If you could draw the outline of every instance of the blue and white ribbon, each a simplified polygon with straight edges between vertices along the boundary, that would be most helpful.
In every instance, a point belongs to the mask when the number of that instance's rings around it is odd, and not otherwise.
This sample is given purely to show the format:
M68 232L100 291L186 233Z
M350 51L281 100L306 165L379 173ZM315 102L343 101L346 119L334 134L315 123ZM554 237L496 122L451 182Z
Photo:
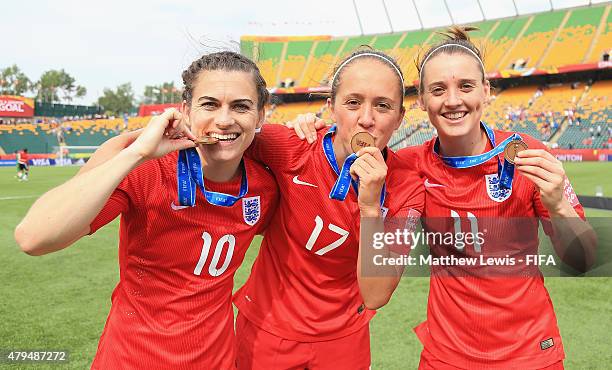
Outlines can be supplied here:
M498 175L501 187L511 190L513 179L515 166L504 158L503 166L499 158L499 154L503 153L507 144L515 140L522 140L521 136L515 133L496 146L495 140L494 131L483 122L480 123L492 145L493 149L487 152L478 155L468 156L445 157L439 154L439 140L438 138L434 144L434 151L442 160L447 165L454 168L467 168L476 166L486 162L496 156L498 163Z
M196 189L199 187L208 202L214 205L228 207L234 205L237 201L245 196L248 191L248 183L246 169L243 160L240 164L242 172L240 188L238 196L206 190L204 182L204 176L199 155L195 148L190 148L179 151L179 155L177 165L178 191L178 199L181 206L195 206L196 194Z
M350 172L350 167L358 157L355 153L350 154L345 160L341 169L339 169L333 148L333 143L332 138L338 128L334 125L328 130L323 139L323 150L328 162L338 177L331 190L329 196L332 199L344 201L349 191L349 184L352 186L356 194L358 194L358 181L352 179ZM380 205L383 206L386 194L386 185L383 185L380 198Z

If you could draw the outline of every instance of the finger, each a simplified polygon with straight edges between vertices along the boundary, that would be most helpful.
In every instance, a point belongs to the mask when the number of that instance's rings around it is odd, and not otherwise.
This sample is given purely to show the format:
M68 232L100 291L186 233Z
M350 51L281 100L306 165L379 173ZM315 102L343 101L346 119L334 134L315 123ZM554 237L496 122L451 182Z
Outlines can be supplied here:
M171 140L170 143L171 151L176 151L196 147L197 145L196 143L186 138L182 138L182 139Z
M549 151L542 149L526 149L528 150L521 151L517 153L517 158L518 158L541 157L554 163L562 163L556 159L556 157L552 155Z
M299 122L294 126L294 130L297 136L302 140L306 139L305 138L305 136L302 130L302 128Z
M546 150L542 149L527 149L525 150L520 151L516 154L518 158L536 157L545 157L548 152Z
M303 118L305 119L300 122L300 124L302 130L307 138L309 143L313 143L316 139L316 130L315 125L317 118L313 115L309 115Z
M378 148L374 147L367 147L361 149L356 153L358 157L363 155L367 153L371 155L379 161L381 162L385 162L384 158L381 151Z
M352 164L358 167L360 167L364 169L369 173L375 173L378 167L375 160L370 156L368 155L360 157ZM368 157L370 158L365 158Z
M387 173L387 168L386 164L368 153L368 154L362 156L358 158L358 161L362 161L363 165L370 170L371 174L381 177L385 177Z
M173 121L174 120L180 120L181 116L180 112L175 108L168 108L158 117L160 117L169 122Z
M173 132L168 138L171 140L181 139L185 137L184 136L181 132Z
M357 180L361 178L365 178L369 173L369 171L363 167L361 163L360 163L356 161L351 165L350 169L350 173L353 178L353 179Z
M285 121L285 126L289 128L294 128L294 126L293 121L287 121L286 123Z
M546 189L549 183L537 176L533 175L529 173L523 173L523 177L524 176L529 180L533 182L535 186L539 189Z
M550 172L540 167L536 166L519 166L517 168L520 173L533 175L541 179L554 185L558 184L560 179L562 179L562 177L556 174Z
M179 112L178 111L179 118L177 119L173 117L170 118L171 122L173 128L176 128L181 124L182 120L182 114Z
M197 137L190 129L187 125L185 120L181 118L180 124L178 128L181 133L187 138L194 141L197 141Z
M515 158L515 162L518 168L525 166L532 166L539 167L548 171L552 173L560 174L564 174L563 168L556 163L552 162L547 158L537 157L527 157L523 158Z
M326 124L324 120L319 118L315 123L315 129L318 130L323 128L326 127Z
M153 117L147 126L153 126L157 130L161 129L165 131L168 128L170 128L171 124L175 118L175 114L179 114L177 110L173 108L165 110L160 116Z

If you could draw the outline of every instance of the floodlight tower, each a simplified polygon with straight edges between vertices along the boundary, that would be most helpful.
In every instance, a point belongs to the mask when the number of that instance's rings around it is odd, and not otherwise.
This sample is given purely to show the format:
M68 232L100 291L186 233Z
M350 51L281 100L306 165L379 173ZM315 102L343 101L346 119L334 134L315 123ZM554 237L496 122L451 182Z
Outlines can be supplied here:
M420 15L418 8L416 5L415 0L412 0L413 5L415 9L415 11L421 27L421 29L424 29L424 27L421 16Z
M451 24L453 24L454 26L455 22L451 12L449 8L446 0L442 1L444 2L445 6L451 20Z
M385 0L382 0L382 4L386 15L387 20L389 24L390 29L390 33L392 33L394 32L391 20L389 15L388 10L386 6Z
M364 34L364 32L362 24L359 13L355 0L352 0L353 4L357 18L359 24L361 35L362 37Z
M481 4L480 1L481 0L477 0L477 3L479 7L479 9L481 13L483 20L486 20L486 17Z

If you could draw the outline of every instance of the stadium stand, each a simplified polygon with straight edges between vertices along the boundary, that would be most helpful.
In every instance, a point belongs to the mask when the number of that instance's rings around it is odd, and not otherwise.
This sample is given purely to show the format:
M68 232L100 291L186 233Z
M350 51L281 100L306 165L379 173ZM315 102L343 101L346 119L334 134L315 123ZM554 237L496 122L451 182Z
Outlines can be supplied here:
M318 86L322 85L328 71L332 68L338 52L344 40L337 40L319 41L310 56L302 78L297 81L297 86Z
M607 148L611 136L610 132L612 129L612 111L609 98L612 87L612 81L601 81L594 84L587 92L577 110L577 114L572 118L571 122L567 122L567 128L559 138L557 142L560 147L565 148Z
M603 52L612 48L612 19L609 2L587 7L574 8L475 23L480 30L472 35L475 42L483 47L485 55L485 67L488 72L509 69L519 61L521 69L538 68L552 69L560 66L599 61ZM286 79L291 79L296 87L313 87L325 84L337 60L364 44L384 51L397 58L405 77L406 84L411 86L418 77L414 63L420 52L439 39L439 29L429 29L388 34L345 37L314 41L281 41L249 36L242 39L242 53L254 57L270 86L277 86Z
M423 143L434 135L435 131L428 122L427 114L418 108L412 86L419 81L415 62L428 47L439 40L441 28L383 34L332 38L328 36L274 37L245 36L241 40L241 52L256 61L270 88L304 88L325 86L338 60L365 44L396 57L403 72L410 95L405 98L406 113L404 122L391 140L391 145L395 148ZM512 78L514 73L502 73L511 70L522 70L520 76L528 76L537 68L554 71L563 66L597 62L612 48L612 5L608 3L473 23L480 30L472 33L472 40L483 49L486 72ZM485 122L501 129L527 133L554 146L565 148L601 148L609 146L612 127L609 103L612 81L598 81L591 85L585 79L581 84L569 83L538 87L536 82L495 92L484 113ZM32 153L49 153L61 141L67 145L94 146L100 144L109 137L127 129L132 130L145 126L151 117L131 117L125 122L123 118L74 120L68 117L96 115L98 107L76 107L58 104L51 105L37 104L36 109L36 124L14 120L12 125L0 125L0 150L9 153L27 146ZM324 100L286 104L281 97L268 107L267 120L272 123L284 123L300 113L314 113L329 121L330 115Z
M286 58L283 67L281 68L280 81L292 80L293 82L300 80L303 71L314 44L314 41L290 41L287 45Z
M80 146L96 146L101 144L109 138L125 130L134 130L145 126L151 117L130 117L126 125L123 118L101 119L66 121L50 123L7 125L0 125L0 146L5 153L10 153L23 148L28 148L31 153L51 153L54 147L59 145L62 140L63 145Z
M559 12L543 13L533 16L531 22L525 25L525 30L517 39L518 41L503 60L500 68L510 68L511 63L520 59L526 60L525 67L534 67L538 65L541 58L548 48L551 42L558 30L564 23L569 13L565 11L557 11Z
M595 8L583 8L574 10L569 13L570 15L564 27L554 41L548 55L541 63L541 67L550 67L582 63L594 38L605 8L601 7Z
M327 111L325 101L316 101L314 102L304 102L284 104L268 108L269 114L267 118L267 122L272 123L284 123L294 118L299 114L308 113L314 113L327 119L328 115L322 116L324 111Z
M513 48L520 36L522 31L530 22L531 18L523 18L509 19L498 21L490 35L484 42L484 57L485 67L487 71L497 70L502 61L507 54L509 50Z
M586 54L585 61L590 62L596 62L600 60L605 50L609 51L612 47L612 20L611 7L609 4L605 9L603 16L599 24L596 35L594 37L593 44L590 53Z

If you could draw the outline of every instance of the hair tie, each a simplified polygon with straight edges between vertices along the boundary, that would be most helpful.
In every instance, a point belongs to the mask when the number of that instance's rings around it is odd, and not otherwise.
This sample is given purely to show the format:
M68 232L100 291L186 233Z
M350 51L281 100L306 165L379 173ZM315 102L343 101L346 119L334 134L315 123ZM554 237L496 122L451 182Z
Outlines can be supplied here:
M483 75L484 77L485 75L485 69L483 63L481 59L474 51L467 47L463 45L459 44L455 44L449 43L451 44L446 44L439 46L432 51L425 59L421 64L421 67L419 73L419 81L422 81L422 75L425 64L433 54L440 49L444 48L445 47L449 47L454 46L462 48L468 51L469 52L479 61Z
M404 89L405 87L404 80L400 71L389 59L381 55L373 53L363 53L352 56L341 64L338 68L333 76L331 83L331 87L332 86L342 68L350 62L355 59L359 57L366 56L370 56L378 58L382 60L391 65L399 77L401 82L402 98L404 95Z

